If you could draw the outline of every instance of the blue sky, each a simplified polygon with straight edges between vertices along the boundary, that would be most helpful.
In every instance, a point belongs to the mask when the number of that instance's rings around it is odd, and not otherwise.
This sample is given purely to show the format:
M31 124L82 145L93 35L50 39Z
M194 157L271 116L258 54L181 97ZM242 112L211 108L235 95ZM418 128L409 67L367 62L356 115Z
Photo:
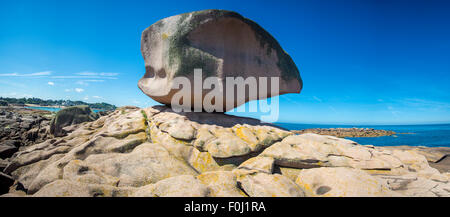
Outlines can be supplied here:
M37 97L45 99L60 99L83 100L89 102L108 102L119 106L130 105L145 107L158 104L138 90L137 82L144 74L144 63L140 51L140 36L144 29L162 18L186 12L205 9L224 9L236 11L259 24L274 36L291 56L299 68L304 86L301 94L289 94L280 96L280 121L300 123L377 124L450 123L450 21L450 3L445 1L386 1L382 0L340 1L253 1L249 0L205 1L84 1L8 1L0 0L0 96L11 97ZM239 115L258 117L259 113L248 113Z

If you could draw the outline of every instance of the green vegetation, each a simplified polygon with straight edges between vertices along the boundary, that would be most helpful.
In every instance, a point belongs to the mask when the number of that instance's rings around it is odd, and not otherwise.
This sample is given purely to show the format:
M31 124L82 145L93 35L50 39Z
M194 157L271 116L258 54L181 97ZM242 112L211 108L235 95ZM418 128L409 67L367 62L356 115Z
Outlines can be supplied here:
M44 100L37 98L6 98L0 97L0 101L4 101L8 103L9 104L22 105L29 104L33 104L41 106L69 106L86 105L90 107L91 109L106 110L115 110L116 106L107 103L101 102L103 103L87 103L82 101L60 100Z
M144 110L141 110L141 112L145 120L148 121L149 120Z
M200 11L188 13L180 14L181 17L178 21L177 26L178 26L176 31L173 35L169 37L169 53L168 51L170 65L179 64L178 69L175 73L176 76L185 75L191 74L195 68L202 68L205 77L213 76L213 73L216 69L217 62L217 58L209 54L197 49L188 46L190 41L187 38L188 33L189 33L199 25L200 25L203 18L207 13L213 13L215 18L220 17L219 13L220 14L225 12L214 10L206 10L204 11ZM190 16L188 15L192 14L192 19L189 23L184 21Z

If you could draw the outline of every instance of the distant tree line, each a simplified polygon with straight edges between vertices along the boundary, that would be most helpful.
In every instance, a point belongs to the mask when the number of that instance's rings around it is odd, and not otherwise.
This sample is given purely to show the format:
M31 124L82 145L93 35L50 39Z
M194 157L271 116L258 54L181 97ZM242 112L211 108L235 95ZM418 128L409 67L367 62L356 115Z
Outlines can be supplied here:
M87 105L91 108L93 109L106 110L115 110L117 106L106 103L102 102L103 103L87 103L82 101L60 100L45 100L38 98L8 98L0 97L0 101L2 101L6 102L10 104L16 104L21 105L30 104L34 104L42 106L70 106L83 105Z

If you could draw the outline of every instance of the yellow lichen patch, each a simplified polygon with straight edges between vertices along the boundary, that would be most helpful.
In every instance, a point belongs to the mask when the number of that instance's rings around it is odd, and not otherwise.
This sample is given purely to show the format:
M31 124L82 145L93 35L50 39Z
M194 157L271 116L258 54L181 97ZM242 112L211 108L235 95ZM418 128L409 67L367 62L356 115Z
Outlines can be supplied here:
M379 170L372 169L368 170L362 170L372 175L390 175L392 174L391 170Z
M164 40L168 38L169 36L165 33L162 34L162 39Z
M208 196L219 197L231 197L246 196L237 186L237 182L236 177L232 172L222 171L213 171L211 172L207 172L197 176L197 179L201 181L204 185L208 186L209 192Z
M244 197L250 197L248 195L241 190L239 190L239 194L243 196Z
M205 174L200 174L197 178L203 183L207 185L211 183L214 183L218 181L219 179L219 175L216 173L207 173Z
M221 167L217 170L226 171L231 171L235 169L236 169L236 165L230 164L227 164L220 166Z
M308 197L315 196L314 191L310 185L306 183L305 183L299 178L297 178L297 180L295 182L303 191L305 194L305 196L310 196Z
M282 175L290 179L295 182L299 173L300 173L302 169L293 168L283 167L278 168L280 169Z
M261 148L260 146L257 138L249 128L243 126L237 125L233 127L234 129L235 134L241 139L246 142L251 149L252 151L256 151L260 149Z
M240 169L235 169L231 171L236 175L238 180L242 179L243 178L247 175L252 175L257 173L260 171L256 170Z
M189 164L196 169L199 173L203 173L203 172L215 170L219 169L219 166L208 152L200 152L196 149L194 148L189 160Z
M274 160L272 157L260 157L259 156L251 158L239 165L239 168L249 170L255 170L260 172L271 173L272 173L273 170Z
M261 145L265 148L269 147L270 146L276 142L282 139L279 135L277 135L272 129L272 131L269 129L261 127L258 127L254 132L260 144Z

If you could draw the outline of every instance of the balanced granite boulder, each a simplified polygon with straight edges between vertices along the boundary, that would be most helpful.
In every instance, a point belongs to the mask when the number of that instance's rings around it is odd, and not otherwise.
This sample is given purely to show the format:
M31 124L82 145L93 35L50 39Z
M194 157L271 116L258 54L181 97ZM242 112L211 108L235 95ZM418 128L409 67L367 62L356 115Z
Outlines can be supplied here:
M231 109L251 100L266 98L287 93L299 93L302 88L302 82L297 67L289 55L282 49L280 45L270 34L257 24L235 12L222 10L204 10L174 16L163 19L155 23L143 31L141 42L141 50L145 63L146 73L138 83L139 88L147 95L159 102L167 105L171 104L174 94L180 91L192 97L183 101L191 100L190 107L208 110L225 111ZM238 78L255 78L258 87L251 87L260 95L248 93L244 94L236 91L227 98L226 78ZM194 87L202 85L194 82L194 69L202 69L201 83L208 77L218 77L217 83L211 86L212 89L202 88L198 91L194 91ZM185 77L191 82L190 88L181 88L175 87L174 78ZM202 104L205 97L211 91L216 91L223 97L218 97L211 100L211 105ZM276 81L272 82L271 77L278 78L279 92L271 90ZM267 82L258 80L262 77L267 77ZM267 84L267 88L261 88L262 83ZM183 102L181 107L188 106ZM224 89L214 89L219 87Z
M86 105L81 105L79 106L74 106L65 108L60 110L53 118L50 124L50 133L56 136L64 136L67 132L62 128L72 125L95 120L100 116L95 113Z

